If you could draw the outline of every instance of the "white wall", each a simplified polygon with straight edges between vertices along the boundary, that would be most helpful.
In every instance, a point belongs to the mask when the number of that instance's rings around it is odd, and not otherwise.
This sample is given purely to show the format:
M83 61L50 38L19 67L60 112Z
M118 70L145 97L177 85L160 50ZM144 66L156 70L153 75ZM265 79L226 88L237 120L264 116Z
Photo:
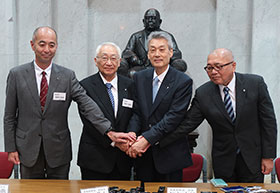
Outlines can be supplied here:
M274 104L278 119L280 113L279 92L280 70L278 66L280 47L279 48L280 37L279 39L280 0L234 0L148 0L120 0L116 1L108 0L19 0L0 0L0 61L1 65L0 78L0 116L3 117L5 95L6 79L9 69L13 67L32 60L34 56L29 44L34 29L39 26L49 25L57 29L59 46L54 62L73 69L76 73L79 80L97 71L93 61L96 46L104 41L112 41L116 43L123 49L132 33L143 29L142 19L145 11L149 8L155 8L160 11L162 19L162 29L171 32L174 36L183 55L188 64L188 74L193 78L195 89L209 79L203 69L206 63L206 56L216 47L227 47L233 51L237 65L237 72L256 73L262 75L266 81ZM76 164L77 149L82 126L77 110L76 104L72 104L69 115L69 120L73 143L73 159L70 174L70 179L80 179L80 171ZM205 121L198 129L199 134L198 145L194 152L205 154L210 164L211 130ZM3 130L0 128L0 151L4 151ZM0 125L3 129L3 122L1 120Z

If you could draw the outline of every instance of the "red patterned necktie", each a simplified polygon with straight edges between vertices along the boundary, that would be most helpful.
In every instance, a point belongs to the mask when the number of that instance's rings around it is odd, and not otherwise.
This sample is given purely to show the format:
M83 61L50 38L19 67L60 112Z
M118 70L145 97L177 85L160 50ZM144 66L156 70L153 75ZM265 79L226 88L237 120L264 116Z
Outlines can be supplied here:
M46 73L44 70L42 73L41 85L40 96L40 100L42 112L44 111L44 107L46 102L46 98L48 89L48 85L46 77Z

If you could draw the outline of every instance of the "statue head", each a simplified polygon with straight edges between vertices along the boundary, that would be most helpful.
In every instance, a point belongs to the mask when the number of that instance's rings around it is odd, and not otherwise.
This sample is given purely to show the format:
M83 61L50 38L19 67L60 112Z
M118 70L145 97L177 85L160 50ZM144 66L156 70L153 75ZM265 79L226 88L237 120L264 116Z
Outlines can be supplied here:
M146 30L150 32L154 31L159 29L162 21L160 18L160 14L159 11L153 8L149 9L148 9L145 13L143 21L145 29Z

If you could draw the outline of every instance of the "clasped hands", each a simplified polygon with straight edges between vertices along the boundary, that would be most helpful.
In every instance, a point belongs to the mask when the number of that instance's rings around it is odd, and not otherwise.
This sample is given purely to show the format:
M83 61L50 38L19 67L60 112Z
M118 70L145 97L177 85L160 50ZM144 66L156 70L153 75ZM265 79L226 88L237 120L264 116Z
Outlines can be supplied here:
M148 149L150 145L148 141L142 136L136 137L136 134L133 132L126 133L110 131L108 134L107 134L112 141L115 142L115 146L119 148L121 150L125 152L126 152L126 154L133 158L136 158L137 156L141 157L143 153L145 153L147 149Z

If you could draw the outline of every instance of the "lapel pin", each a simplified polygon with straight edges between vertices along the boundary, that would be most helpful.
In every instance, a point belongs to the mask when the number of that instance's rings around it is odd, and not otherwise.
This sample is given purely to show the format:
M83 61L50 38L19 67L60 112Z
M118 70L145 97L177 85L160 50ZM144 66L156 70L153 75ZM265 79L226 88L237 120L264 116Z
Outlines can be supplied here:
M169 86L165 87L168 89L169 89Z
M245 87L243 90L244 94L246 91Z
M127 88L123 89L126 91L127 91Z

